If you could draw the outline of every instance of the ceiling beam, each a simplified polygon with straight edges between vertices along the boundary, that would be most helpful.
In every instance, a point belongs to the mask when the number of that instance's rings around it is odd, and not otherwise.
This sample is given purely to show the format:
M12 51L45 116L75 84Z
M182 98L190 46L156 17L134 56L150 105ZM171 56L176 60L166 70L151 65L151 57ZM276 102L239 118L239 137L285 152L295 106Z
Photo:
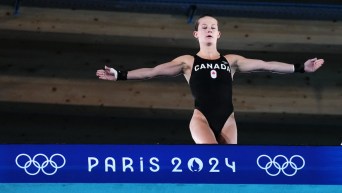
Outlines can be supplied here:
M45 8L57 8L64 9L87 10L133 12L162 14L187 15L191 21L193 14L201 15L207 13L215 14L217 16L255 18L270 18L287 19L328 20L341 20L342 16L342 7L340 3L332 0L298 0L294 2L274 0L269 0L261 2L257 1L239 0L241 1L231 0L217 0L213 1L199 0L173 1L153 0L144 1L128 0L123 1L117 0L107 1L109 0L87 0L89 1L81 0L25 0L24 2L16 1L15 9L16 13L20 11L20 6L38 7ZM14 5L13 0L2 0L0 4L7 5Z
M193 25L187 24L185 16L177 16L162 14L152 14L94 11L39 8L27 7L23 7L20 16L13 16L11 13L11 7L1 6L0 13L3 17L0 18L0 31L2 34L19 32L15 36L8 35L9 38L20 38L20 34L25 36L25 33L20 32L35 32L34 36L24 38L48 39L52 37L56 37L61 41L79 41L91 43L104 42L118 44L140 44L169 47L178 47L193 48L197 47L196 40L192 37ZM220 49L235 50L281 51L324 53L339 53L342 48L342 23L338 21L315 21L239 18L218 17L222 34L219 44Z

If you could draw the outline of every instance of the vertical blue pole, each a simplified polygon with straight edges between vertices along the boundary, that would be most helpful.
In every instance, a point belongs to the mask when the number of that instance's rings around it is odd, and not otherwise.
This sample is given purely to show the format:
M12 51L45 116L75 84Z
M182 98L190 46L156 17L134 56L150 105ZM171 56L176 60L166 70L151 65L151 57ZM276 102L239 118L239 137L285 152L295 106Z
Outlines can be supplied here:
M191 5L189 8L188 19L187 23L190 24L192 23L193 17L195 13L197 8L196 5Z
M19 12L21 0L15 0L14 10L14 14L15 16L19 15Z

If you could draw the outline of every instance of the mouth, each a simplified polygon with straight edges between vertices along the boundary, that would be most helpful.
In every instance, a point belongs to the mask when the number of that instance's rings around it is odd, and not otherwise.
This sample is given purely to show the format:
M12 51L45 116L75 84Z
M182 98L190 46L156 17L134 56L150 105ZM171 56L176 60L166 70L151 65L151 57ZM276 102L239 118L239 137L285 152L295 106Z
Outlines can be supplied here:
M212 38L214 36L210 35L205 36L208 38Z

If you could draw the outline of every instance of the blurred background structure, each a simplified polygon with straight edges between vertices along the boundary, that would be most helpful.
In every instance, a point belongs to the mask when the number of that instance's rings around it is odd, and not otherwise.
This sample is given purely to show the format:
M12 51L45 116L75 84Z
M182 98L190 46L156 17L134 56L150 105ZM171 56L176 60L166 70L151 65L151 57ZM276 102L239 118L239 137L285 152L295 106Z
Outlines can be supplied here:
M143 67L152 67L184 54L195 54L198 50L198 44L192 35L194 21L200 14L209 13L219 18L221 35L218 45L219 50L224 54L232 53L268 61L274 60L292 63L303 62L310 58L324 58L326 63L320 70L312 74L292 74L284 75L261 72L235 75L234 80L233 96L238 127L238 142L245 145L256 144L283 145L341 145L342 139L342 4L337 1L302 0L298 1L281 1L275 0L251 1L169 1L157 0L153 1L83 0L0 0L0 143L75 143L166 144L193 144L188 127L193 108L193 99L184 77L162 78L142 81L112 82L98 80L95 74L96 70L108 65L120 69L131 69Z

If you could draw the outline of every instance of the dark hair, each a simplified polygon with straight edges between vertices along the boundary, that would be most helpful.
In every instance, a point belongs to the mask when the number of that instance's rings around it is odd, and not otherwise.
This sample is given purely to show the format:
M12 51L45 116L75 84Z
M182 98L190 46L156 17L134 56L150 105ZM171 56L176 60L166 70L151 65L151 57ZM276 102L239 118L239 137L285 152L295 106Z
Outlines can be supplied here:
M213 17L214 19L214 16L210 14L203 14L201 15L197 18L197 19L195 23L195 31L198 31L199 21L201 18L208 17Z

